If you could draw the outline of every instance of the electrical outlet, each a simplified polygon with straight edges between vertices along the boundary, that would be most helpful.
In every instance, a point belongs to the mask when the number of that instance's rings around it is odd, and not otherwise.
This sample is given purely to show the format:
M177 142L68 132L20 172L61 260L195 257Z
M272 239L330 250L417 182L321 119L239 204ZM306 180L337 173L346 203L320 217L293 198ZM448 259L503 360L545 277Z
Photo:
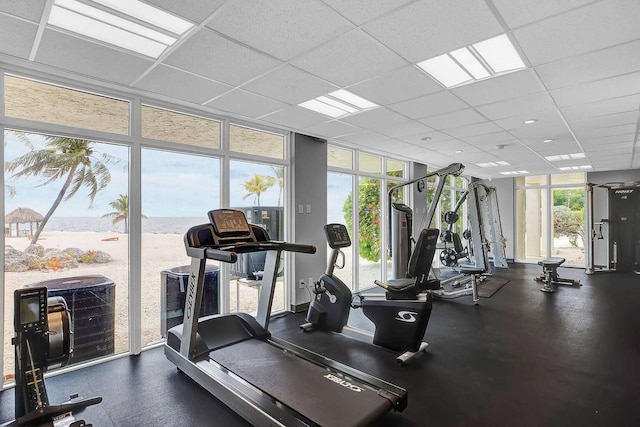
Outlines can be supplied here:
M309 277L308 280L307 284L308 282L310 286L314 284L314 280L313 277Z
M304 288L305 286L305 281L302 279L300 279L299 282L299 288Z

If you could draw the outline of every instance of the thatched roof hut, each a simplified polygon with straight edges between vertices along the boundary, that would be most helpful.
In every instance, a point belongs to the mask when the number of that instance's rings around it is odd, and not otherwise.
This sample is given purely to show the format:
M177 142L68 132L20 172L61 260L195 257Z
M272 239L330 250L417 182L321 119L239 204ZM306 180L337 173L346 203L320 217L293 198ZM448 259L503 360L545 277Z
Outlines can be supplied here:
M9 238L12 233L11 225L16 223L16 235L19 235L19 224L23 224L30 223L30 235L33 235L33 224L35 223L37 228L39 224L43 219L43 216L39 213L31 209L27 208L21 208L19 207L11 212L5 216L5 222L9 227Z

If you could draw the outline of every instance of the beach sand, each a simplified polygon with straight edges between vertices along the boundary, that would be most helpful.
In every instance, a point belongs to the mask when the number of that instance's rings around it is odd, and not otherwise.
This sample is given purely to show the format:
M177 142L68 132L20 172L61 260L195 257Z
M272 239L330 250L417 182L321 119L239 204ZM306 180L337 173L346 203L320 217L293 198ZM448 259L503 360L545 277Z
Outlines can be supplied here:
M14 290L35 282L46 280L100 274L115 282L115 352L120 353L128 351L129 322L128 315L129 259L128 254L128 235L121 233L71 232L45 231L38 242L46 249L53 248L63 250L67 248L78 248L84 250L104 251L114 258L112 262L101 264L87 264L79 263L77 268L44 271L30 270L23 272L6 272L4 278L5 282L4 361L4 376L13 375L14 351L9 339L14 335L13 318L13 294ZM143 347L161 340L161 271L190 264L190 259L185 252L182 234L164 234L144 233L142 237L141 277L142 291L142 341ZM255 311L257 306L259 287L247 285L240 281L232 281L230 289L231 311ZM31 243L27 237L5 237L5 245L22 251ZM277 290L273 305L274 310L284 309L284 294L281 284Z

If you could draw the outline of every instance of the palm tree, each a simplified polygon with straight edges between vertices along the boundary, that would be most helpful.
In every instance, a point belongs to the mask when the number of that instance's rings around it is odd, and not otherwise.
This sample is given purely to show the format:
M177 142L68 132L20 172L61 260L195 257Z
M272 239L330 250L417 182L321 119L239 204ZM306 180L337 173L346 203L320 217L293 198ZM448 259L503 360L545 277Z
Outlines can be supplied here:
M243 200L253 195L254 195L254 205L260 206L260 195L274 185L275 181L275 178L270 176L256 174L244 182L244 189L249 192L243 198Z
M274 172L276 181L278 184L279 189L278 202L277 206L280 206L283 192L284 184L284 169L283 167L275 166L271 166L272 171Z
M120 160L106 154L94 152L93 142L86 140L45 135L46 147L39 150L34 150L6 163L6 172L13 172L12 178L43 175L44 181L40 186L48 184L60 179L64 179L64 183L51 207L42 220L31 240L31 244L35 244L48 221L62 201L70 199L83 187L89 188L90 208L92 205L97 193L109 184L111 177L107 164L116 163Z
M127 234L128 232L128 227L129 205L128 195L124 195L120 194L118 198L114 201L108 204L116 211L102 215L103 218L113 218L112 224L116 224L121 221L124 221L124 233ZM142 218L147 218L144 214L140 214Z

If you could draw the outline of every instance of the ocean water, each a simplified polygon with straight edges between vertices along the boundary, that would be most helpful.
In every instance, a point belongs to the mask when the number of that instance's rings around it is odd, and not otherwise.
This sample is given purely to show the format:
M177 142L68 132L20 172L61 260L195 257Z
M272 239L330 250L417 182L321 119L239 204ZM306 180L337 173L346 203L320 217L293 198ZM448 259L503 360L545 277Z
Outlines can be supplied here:
M47 223L43 232L52 231L85 232L124 232L124 221L114 224L112 218L88 217L52 217ZM184 234L191 226L208 222L207 217L197 218L152 217L142 219L142 230L146 233L173 233ZM29 231L29 224L20 224L21 233ZM12 230L14 236L15 234L15 224L12 224ZM35 223L33 227L35 232Z

